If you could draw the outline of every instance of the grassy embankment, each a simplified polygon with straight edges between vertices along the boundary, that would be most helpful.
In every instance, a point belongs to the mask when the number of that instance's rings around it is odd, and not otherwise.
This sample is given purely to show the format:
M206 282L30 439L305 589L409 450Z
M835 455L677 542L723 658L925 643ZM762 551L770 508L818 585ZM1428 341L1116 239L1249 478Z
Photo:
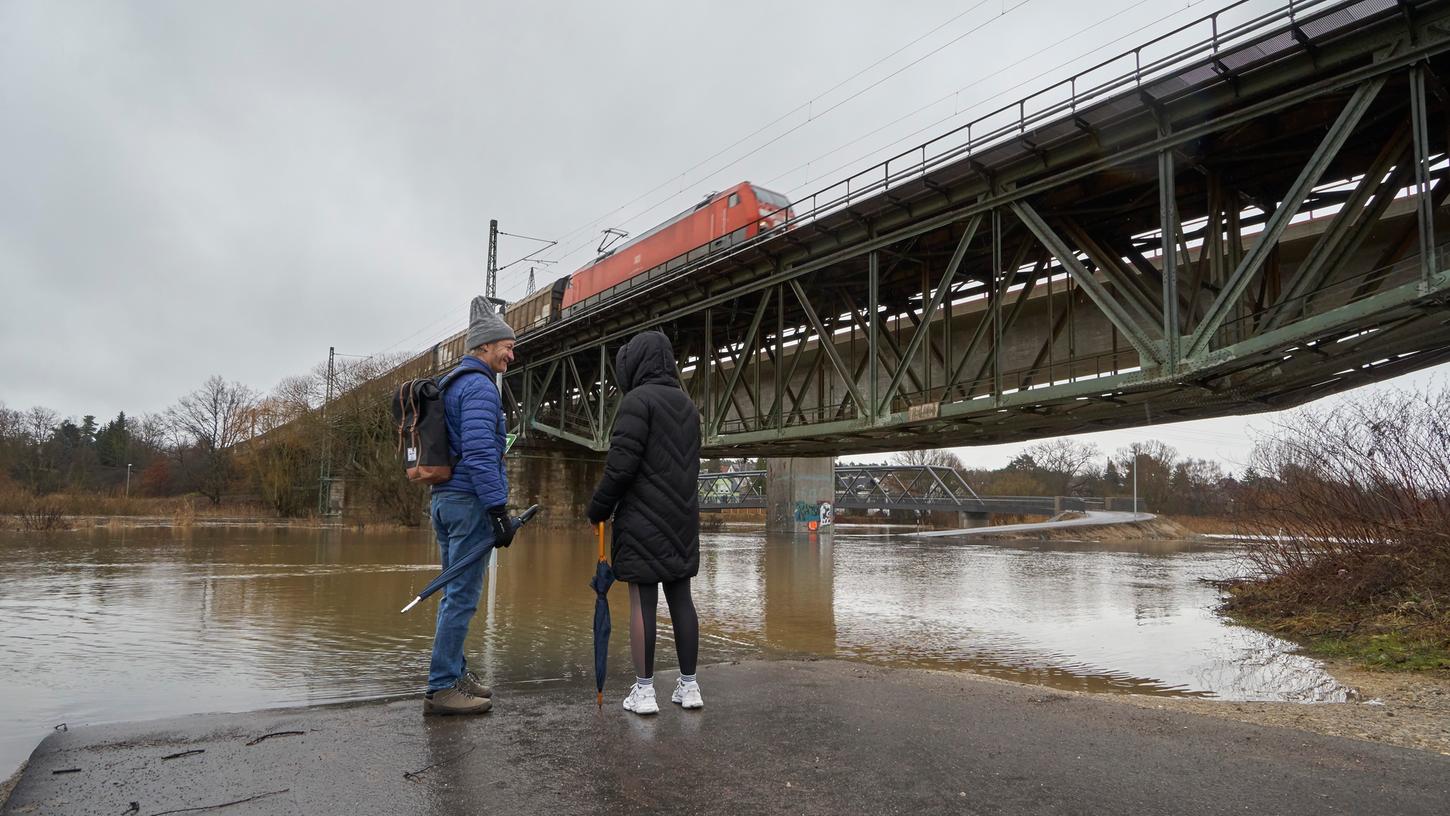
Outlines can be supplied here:
M1236 622L1298 643L1306 654L1325 659L1349 661L1367 669L1399 671L1431 671L1450 677L1450 577L1436 557L1427 558L1421 548L1391 544L1380 554L1361 553L1355 558L1335 558L1255 579L1246 578L1225 582L1226 599L1219 610ZM1280 531L1268 521L1176 516L1171 519L1195 533L1261 535L1268 530ZM1289 539L1251 543L1250 561L1262 561L1274 551L1297 550L1303 542Z
M94 526L96 522L125 525L128 520L154 522L159 519L172 526L182 527L225 519L296 525L305 525L319 521L314 517L287 519L279 518L265 506L256 502L223 502L217 505L200 496L150 497L121 497L94 493L68 492L38 496L19 490L0 490L0 528L34 532L54 532Z
M1366 668L1399 671L1430 671L1450 675L1450 595L1442 578L1434 588L1428 583L1379 578L1364 579L1338 567L1331 572L1278 576L1258 581L1244 581L1231 584L1221 611L1237 622L1272 633L1301 645L1306 653L1323 658L1348 660Z

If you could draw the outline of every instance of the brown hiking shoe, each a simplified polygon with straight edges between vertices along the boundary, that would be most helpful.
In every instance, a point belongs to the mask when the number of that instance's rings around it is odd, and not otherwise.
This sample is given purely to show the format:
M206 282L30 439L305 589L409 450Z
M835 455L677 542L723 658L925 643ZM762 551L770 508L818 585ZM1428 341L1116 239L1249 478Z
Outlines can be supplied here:
M424 715L480 714L488 711L491 707L491 700L475 696L456 687L425 693L424 704Z
M482 679L475 673L471 670L467 670L464 674L457 682L457 687L476 697L491 698L493 694L492 689L484 685Z

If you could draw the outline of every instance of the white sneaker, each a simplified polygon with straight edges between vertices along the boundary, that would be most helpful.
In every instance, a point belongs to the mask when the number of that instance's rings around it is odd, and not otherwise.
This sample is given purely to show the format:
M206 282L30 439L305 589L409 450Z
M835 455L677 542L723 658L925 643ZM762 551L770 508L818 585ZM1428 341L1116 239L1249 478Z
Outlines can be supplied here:
M677 680L677 684L672 694L672 702L679 704L685 709L698 709L703 707L703 701L698 682L694 681L688 682Z
M653 686L642 686L636 683L632 687L630 693L623 701L624 709L641 715L656 714L659 710Z

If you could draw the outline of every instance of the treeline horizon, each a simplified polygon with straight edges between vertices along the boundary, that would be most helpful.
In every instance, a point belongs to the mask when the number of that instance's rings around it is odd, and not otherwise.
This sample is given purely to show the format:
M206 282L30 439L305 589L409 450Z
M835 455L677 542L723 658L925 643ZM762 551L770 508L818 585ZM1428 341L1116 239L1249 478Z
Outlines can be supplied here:
M58 494L143 498L193 497L211 504L252 504L279 517L302 517L318 512L324 471L346 481L349 509L411 525L421 523L427 492L404 479L388 404L401 357L351 360L335 368L329 389L327 366L286 379L264 394L214 375L164 411L138 416L123 413L103 422L93 415L66 417L47 407L12 409L0 402L0 495L13 499L0 504L0 512L16 512L16 502ZM1207 516L1234 515L1246 494L1277 478L1254 459L1238 476L1215 460L1183 456L1172 446L1154 438L1107 453L1091 443L1061 437L1030 444L1007 464L996 469L967 467L951 449L908 450L891 455L891 464L944 466L960 472L972 489L983 495L1122 497L1132 495L1134 473L1141 505L1157 513ZM739 459L703 458L702 471L716 470ZM1282 434L1269 436L1255 451L1280 441ZM837 457L838 464L853 464L851 457Z
M358 504L377 516L416 525L421 519L424 494L406 480L398 463L387 399L394 384L390 375L407 355L343 361L330 375L325 364L306 374L287 377L266 394L215 374L165 410L138 416L121 413L103 423L91 414L68 418L43 405L21 410L0 405L0 512L21 512L27 500L63 495L137 499L192 498L212 505L254 505L281 518L304 517L318 512L323 473L326 469L347 480Z

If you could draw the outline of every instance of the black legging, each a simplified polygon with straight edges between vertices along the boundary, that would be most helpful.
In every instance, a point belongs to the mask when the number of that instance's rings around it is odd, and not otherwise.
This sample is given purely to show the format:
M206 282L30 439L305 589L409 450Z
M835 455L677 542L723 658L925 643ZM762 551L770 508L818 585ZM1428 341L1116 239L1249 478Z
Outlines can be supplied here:
M629 586L631 604L630 627L631 652L637 675L644 678L653 677L656 632L657 584L630 584ZM698 652L699 632L698 619L690 591L690 580L686 578L677 581L663 583L664 591L672 623L681 675L695 675Z

